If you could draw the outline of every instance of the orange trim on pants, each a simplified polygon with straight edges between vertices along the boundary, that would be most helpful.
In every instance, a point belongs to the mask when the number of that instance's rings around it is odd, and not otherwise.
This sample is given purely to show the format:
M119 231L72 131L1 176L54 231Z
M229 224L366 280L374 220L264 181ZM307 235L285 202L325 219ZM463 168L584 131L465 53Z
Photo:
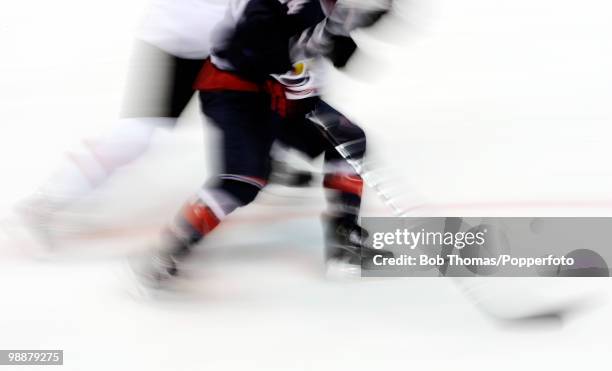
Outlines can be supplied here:
M198 232L203 235L207 234L217 226L220 224L220 220L207 205L197 202L195 203L190 203L186 205L183 211L183 215L188 223Z
M363 182L361 177L353 174L349 175L345 174L328 174L324 177L324 181L323 183L324 187L337 190L343 192L354 194L358 196L362 196Z

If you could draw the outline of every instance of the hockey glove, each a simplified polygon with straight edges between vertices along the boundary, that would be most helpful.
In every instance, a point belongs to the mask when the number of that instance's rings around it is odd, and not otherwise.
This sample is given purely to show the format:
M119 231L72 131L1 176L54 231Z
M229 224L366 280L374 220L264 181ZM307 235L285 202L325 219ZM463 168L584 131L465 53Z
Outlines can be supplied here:
M336 68L341 68L345 66L349 60L356 50L357 46L351 37L347 36L332 36L333 47L331 51L328 56L329 59Z

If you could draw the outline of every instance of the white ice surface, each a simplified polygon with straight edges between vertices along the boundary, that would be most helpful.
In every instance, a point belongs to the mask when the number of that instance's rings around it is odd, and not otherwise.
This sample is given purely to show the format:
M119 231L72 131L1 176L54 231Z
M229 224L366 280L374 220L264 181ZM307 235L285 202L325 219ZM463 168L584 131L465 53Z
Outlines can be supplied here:
M104 188L64 217L80 220L81 235L64 240L64 249L44 260L34 260L21 252L34 245L20 236L13 220L4 218L0 260L0 349L65 349L65 370L336 370L343 369L570 370L608 367L612 345L608 280L520 281L488 287L489 309L503 312L579 297L586 289L601 300L561 324L549 321L507 325L487 318L450 280L424 279L329 282L322 279L319 213L324 205L317 190L264 197L257 206L239 213L224 225L190 265L190 279L180 283L179 293L147 301L135 300L126 293L130 283L122 269L124 256L154 237L158 228L204 180L215 153L204 146L195 105L175 133L160 133L151 152L141 161L125 169ZM447 215L611 215L611 148L612 53L609 1L498 0L405 0L397 5L402 17L359 37L366 51L346 74L332 74L331 101L368 129L374 155L409 192L411 198L438 205L431 213ZM78 139L111 126L118 110L130 40L142 1L37 1L30 2L4 1L0 6L0 138L1 208L3 217L10 217L9 208L15 201L31 192L64 150ZM390 214L369 191L364 212L370 215ZM203 131L209 144L210 130Z

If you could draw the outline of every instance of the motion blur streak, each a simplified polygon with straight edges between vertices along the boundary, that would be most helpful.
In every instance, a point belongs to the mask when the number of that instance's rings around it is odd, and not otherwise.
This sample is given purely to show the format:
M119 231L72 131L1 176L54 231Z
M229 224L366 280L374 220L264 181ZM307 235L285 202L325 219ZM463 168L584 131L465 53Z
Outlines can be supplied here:
M0 137L1 208L0 273L2 349L65 349L65 370L237 370L312 370L416 368L490 370L542 369L569 370L600 366L609 362L609 279L549 279L477 280L459 288L447 279L385 279L354 282L322 280L323 238L318 217L324 207L319 166L290 153L288 163L312 172L316 182L306 188L269 187L249 209L239 210L199 249L175 291L147 301L135 300L125 292L131 281L123 279L123 256L139 251L209 172L217 150L208 146L217 134L207 126L203 131L198 106L191 101L174 131L160 131L152 137L148 151L67 211L57 215L61 249L37 260L28 255L39 246L12 216L12 206L33 191L76 142L111 131L117 121L134 37L142 23L144 1L38 1L31 2L5 1L0 4L0 117L3 131ZM360 49L343 72L327 67L326 99L367 130L369 145L368 160L377 165L373 181L381 181L419 215L504 216L610 216L611 208L612 170L604 159L611 158L612 47L609 0L571 0L399 0L392 14L374 27L354 34ZM493 321L478 308L504 318L542 313L551 307L577 309L562 319L552 316L516 323ZM362 215L392 215L392 211L366 187Z

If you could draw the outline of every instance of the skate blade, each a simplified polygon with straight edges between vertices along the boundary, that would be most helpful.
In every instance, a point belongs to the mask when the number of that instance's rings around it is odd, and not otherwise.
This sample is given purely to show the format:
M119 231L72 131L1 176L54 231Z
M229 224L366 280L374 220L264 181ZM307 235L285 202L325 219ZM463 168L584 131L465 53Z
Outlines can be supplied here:
M328 280L338 281L355 280L361 280L361 267L358 265L350 264L347 259L331 259L326 262L326 268L325 275Z

